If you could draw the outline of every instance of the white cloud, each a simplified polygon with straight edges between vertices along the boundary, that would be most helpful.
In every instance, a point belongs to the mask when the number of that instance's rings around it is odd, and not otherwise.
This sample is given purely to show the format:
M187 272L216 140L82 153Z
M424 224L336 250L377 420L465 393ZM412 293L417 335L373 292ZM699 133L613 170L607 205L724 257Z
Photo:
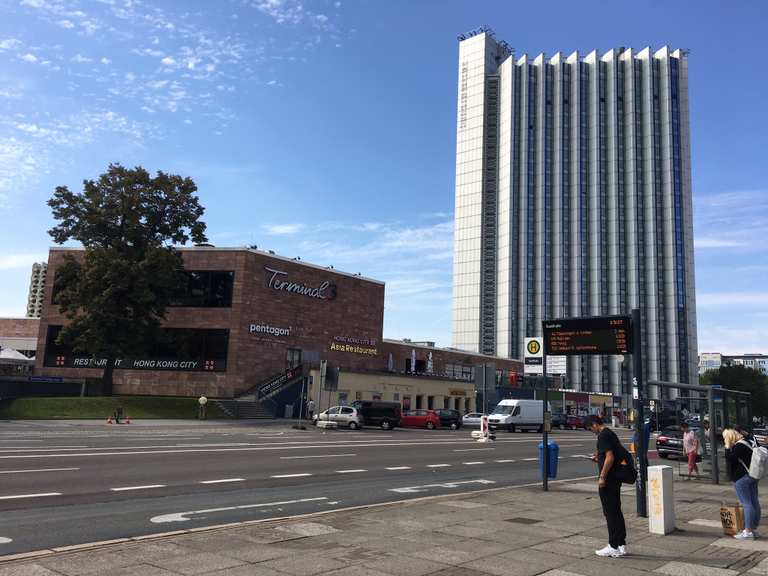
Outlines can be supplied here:
M175 59L171 57L165 57L161 60L161 64L165 65L166 66L174 66L176 63Z
M277 80L273 80L275 79L271 80L266 83L268 87L269 86L273 86L277 84Z
M45 1L43 0L21 0L21 5L29 6L35 8L42 8L47 6Z
M303 225L299 224L283 224L279 225L266 225L262 226L266 234L271 235L292 235L296 234L302 230Z
M57 25L63 28L67 29L71 29L75 28L75 25L71 20L65 19L57 22Z
M256 0L254 5L258 10L274 19L279 24L298 24L305 18L305 12L302 3L296 0Z
M697 308L731 308L748 306L757 307L768 308L768 292L698 292L696 298Z
M731 248L749 246L746 242L735 240L731 240L723 238L707 237L695 237L694 242L694 247L698 249L721 248Z
M92 58L86 57L78 53L71 60L76 63L88 63L93 61Z
M112 62L109 58L103 57L100 59L100 63L104 65L108 65Z
M36 63L39 59L34 55L30 53L27 53L20 57L23 60L30 63Z
M47 255L36 253L21 253L19 254L14 254L0 255L0 270L4 270L24 268L30 268L31 271L32 264L36 262L47 261Z
M0 50L11 50L17 48L22 44L18 39L9 38L11 39L5 39L0 41Z
M700 351L719 352L725 354L768 353L768 327L767 323L755 324L749 324L737 326L723 324L718 322L710 323L698 321L698 347Z

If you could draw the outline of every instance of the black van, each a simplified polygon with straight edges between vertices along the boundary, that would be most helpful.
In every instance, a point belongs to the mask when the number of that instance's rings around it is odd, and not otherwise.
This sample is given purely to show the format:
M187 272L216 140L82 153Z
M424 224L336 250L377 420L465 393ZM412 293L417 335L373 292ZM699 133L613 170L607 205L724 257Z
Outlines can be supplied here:
M362 401L358 400L351 404L362 418L364 426L379 426L384 430L388 430L401 425L401 406L398 402L375 401Z

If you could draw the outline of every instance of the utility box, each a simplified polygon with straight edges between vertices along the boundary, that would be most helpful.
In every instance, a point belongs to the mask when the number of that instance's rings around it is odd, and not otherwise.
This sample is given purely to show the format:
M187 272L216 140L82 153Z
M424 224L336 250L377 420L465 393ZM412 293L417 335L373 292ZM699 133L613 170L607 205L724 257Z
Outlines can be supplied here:
M647 485L648 495L648 507L649 529L650 533L664 535L671 533L675 530L674 487L673 467L663 465L648 467L648 481Z

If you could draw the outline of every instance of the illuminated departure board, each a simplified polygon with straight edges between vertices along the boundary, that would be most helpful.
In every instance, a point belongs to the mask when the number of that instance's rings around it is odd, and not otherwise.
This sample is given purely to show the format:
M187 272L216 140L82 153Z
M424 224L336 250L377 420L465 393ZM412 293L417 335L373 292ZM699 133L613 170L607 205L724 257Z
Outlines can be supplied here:
M571 318L547 321L543 322L544 344L546 355L588 355L595 354L620 355L632 353L632 339L631 318L626 316L607 316L603 317Z

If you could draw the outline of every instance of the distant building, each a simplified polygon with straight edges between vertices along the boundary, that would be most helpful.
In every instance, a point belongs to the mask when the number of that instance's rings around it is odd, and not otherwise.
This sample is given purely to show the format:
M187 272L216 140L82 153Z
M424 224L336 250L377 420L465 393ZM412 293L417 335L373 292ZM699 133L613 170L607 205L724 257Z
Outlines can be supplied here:
M45 262L33 264L28 295L26 318L40 318L42 313L44 298L44 291L46 280L48 264Z
M718 353L702 353L699 355L698 370L700 375L710 370L716 370L720 368L722 364L722 354Z
M722 366L731 366L740 365L757 370L768 375L768 354L757 353L737 355L724 355L720 353L703 353L699 355L699 374L703 374L705 371L718 369Z

